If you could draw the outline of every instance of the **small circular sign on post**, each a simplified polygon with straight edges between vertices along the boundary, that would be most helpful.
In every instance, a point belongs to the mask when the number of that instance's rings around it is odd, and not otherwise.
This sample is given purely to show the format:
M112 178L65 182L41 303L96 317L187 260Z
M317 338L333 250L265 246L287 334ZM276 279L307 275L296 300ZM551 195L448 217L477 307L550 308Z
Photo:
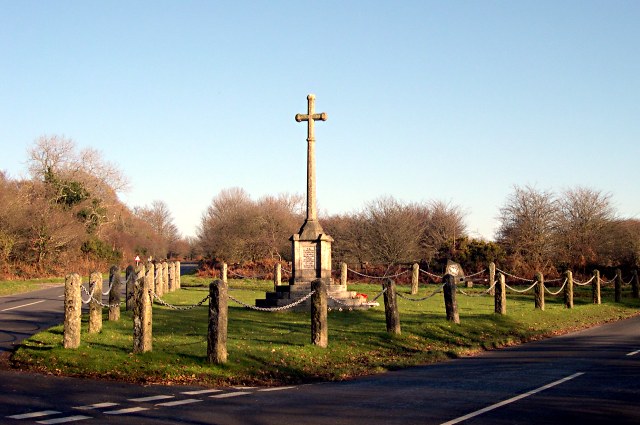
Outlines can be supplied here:
M140 258L137 254L135 258L136 266L138 266L140 261Z

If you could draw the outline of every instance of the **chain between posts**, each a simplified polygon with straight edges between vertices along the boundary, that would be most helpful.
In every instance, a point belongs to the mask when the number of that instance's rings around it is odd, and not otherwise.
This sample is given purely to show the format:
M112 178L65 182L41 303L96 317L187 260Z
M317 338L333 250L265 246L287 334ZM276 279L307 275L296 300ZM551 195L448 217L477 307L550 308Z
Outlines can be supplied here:
M88 300L85 301L85 300L81 298L82 303L85 304L89 304L92 300L102 307L110 308L119 306L125 302L123 301L119 302L121 303L110 305L112 304L106 304L99 300L94 297L95 287L93 287L91 293L82 285L80 286L82 291L89 296ZM107 294L102 294L105 295Z
M395 278L403 275L409 272L409 270L406 270L393 275L388 275L380 277L381 276L373 276L364 274L348 268L347 270L353 273L362 277L364 277L372 279L380 279Z
M421 298L411 298L404 295L400 292L396 292L397 296L406 300L414 302L418 302L426 300L436 295L437 294L442 292L445 285L444 283L440 288L436 290L432 293L431 294Z
M152 298L160 304L171 309L184 311L194 309L201 306L211 297L208 295L198 303L193 305L183 306L176 306L168 303L160 298L155 292L150 290L149 293Z
M575 280L574 279L573 283L578 286L585 286L590 284L595 278L595 276L592 276L589 280L583 283Z
M243 302L232 296L228 294L228 298L232 300L238 304L246 308L258 311L269 312L274 312L286 310L298 305L308 300L316 291L312 291L302 298L290 304L284 306L269 308L253 306Z
M494 289L494 288L497 283L497 281L493 281L495 282L487 289L477 294L473 294L467 293L463 290L461 288L457 288L457 291L462 294L469 297L475 297L488 296L492 289Z
M440 280L443 279L443 276L439 276L429 272L420 268L419 270L420 272L425 274L433 278L440 279Z
M505 287L515 292L520 293L525 293L529 291L534 288L537 284L537 282L534 282L531 286L523 290L518 290L510 286L505 283Z
M516 279L529 282L534 282L534 280L532 279L528 279L514 275L511 274L497 268L495 270L505 275L513 278Z
M559 290L555 292L552 291L547 288L546 285L544 287L547 293L551 294L549 295L554 295L554 296L559 294L565 287L567 283L567 279L566 278L563 284Z

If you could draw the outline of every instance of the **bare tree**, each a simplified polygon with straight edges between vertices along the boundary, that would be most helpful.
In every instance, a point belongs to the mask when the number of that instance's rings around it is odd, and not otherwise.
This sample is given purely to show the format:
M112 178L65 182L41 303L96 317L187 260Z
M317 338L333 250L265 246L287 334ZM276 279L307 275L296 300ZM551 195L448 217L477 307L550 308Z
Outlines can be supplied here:
M466 235L465 213L462 208L449 202L436 200L430 202L427 207L423 209L422 215L424 216L425 226L421 242L422 248L422 256L425 260L430 261L438 250L448 247L452 256L455 252L456 240Z
M556 225L558 218L558 202L552 193L538 190L530 186L521 187L515 186L513 193L509 195L505 204L500 210L500 225L497 232L497 239L505 248L514 261L512 266L524 272L532 272L536 270L544 272L552 267L553 259L557 251Z
M177 252L177 245L181 238L178 228L174 223L174 219L168 206L164 201L154 200L150 207L134 207L134 214L139 218L150 225L150 226L163 242L160 251L160 255L170 257Z

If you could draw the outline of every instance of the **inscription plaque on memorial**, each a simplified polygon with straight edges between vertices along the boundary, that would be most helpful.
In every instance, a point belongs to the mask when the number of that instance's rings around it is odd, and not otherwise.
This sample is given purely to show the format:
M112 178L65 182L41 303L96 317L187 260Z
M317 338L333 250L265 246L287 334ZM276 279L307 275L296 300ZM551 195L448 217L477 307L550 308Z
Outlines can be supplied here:
M316 246L303 246L302 249L302 269L316 269Z

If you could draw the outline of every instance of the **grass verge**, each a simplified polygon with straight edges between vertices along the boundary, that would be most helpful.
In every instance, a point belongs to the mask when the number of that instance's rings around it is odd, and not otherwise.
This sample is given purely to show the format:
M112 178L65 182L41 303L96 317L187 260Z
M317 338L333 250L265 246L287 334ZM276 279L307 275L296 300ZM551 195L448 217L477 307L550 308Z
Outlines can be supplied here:
M18 280L6 280L0 281L0 296L4 296L18 294L46 288L64 283L64 278L46 278L42 279Z
M399 299L402 336L391 336L385 332L384 306L366 311L330 311L329 316L329 348L323 349L310 345L310 318L306 313L267 313L246 309L230 301L229 309L228 364L210 366L206 361L207 306L185 311L178 311L155 305L153 311L153 352L132 355L132 314L124 311L119 322L104 321L103 332L89 335L84 321L81 347L74 350L62 349L62 326L56 326L29 339L13 353L10 363L13 368L63 375L95 377L145 383L174 383L213 386L236 385L269 385L290 384L322 380L340 380L433 362L559 334L639 314L640 300L633 300L626 293L623 303L613 304L613 294L604 289L602 305L591 305L590 290L576 289L575 308L571 310L564 308L561 297L547 297L545 311L534 310L533 295L509 294L507 303L508 315L502 316L493 313L493 297L469 297L458 294L461 324L457 325L445 320L442 293L418 303ZM190 286L163 298L174 305L194 305L208 294L205 281L189 277L182 284ZM230 281L233 296L248 303L262 297L272 284L261 281ZM350 285L349 289L368 294L371 299L381 291L378 285ZM419 297L435 291L436 286L422 287ZM407 293L409 288L401 287L398 291Z

